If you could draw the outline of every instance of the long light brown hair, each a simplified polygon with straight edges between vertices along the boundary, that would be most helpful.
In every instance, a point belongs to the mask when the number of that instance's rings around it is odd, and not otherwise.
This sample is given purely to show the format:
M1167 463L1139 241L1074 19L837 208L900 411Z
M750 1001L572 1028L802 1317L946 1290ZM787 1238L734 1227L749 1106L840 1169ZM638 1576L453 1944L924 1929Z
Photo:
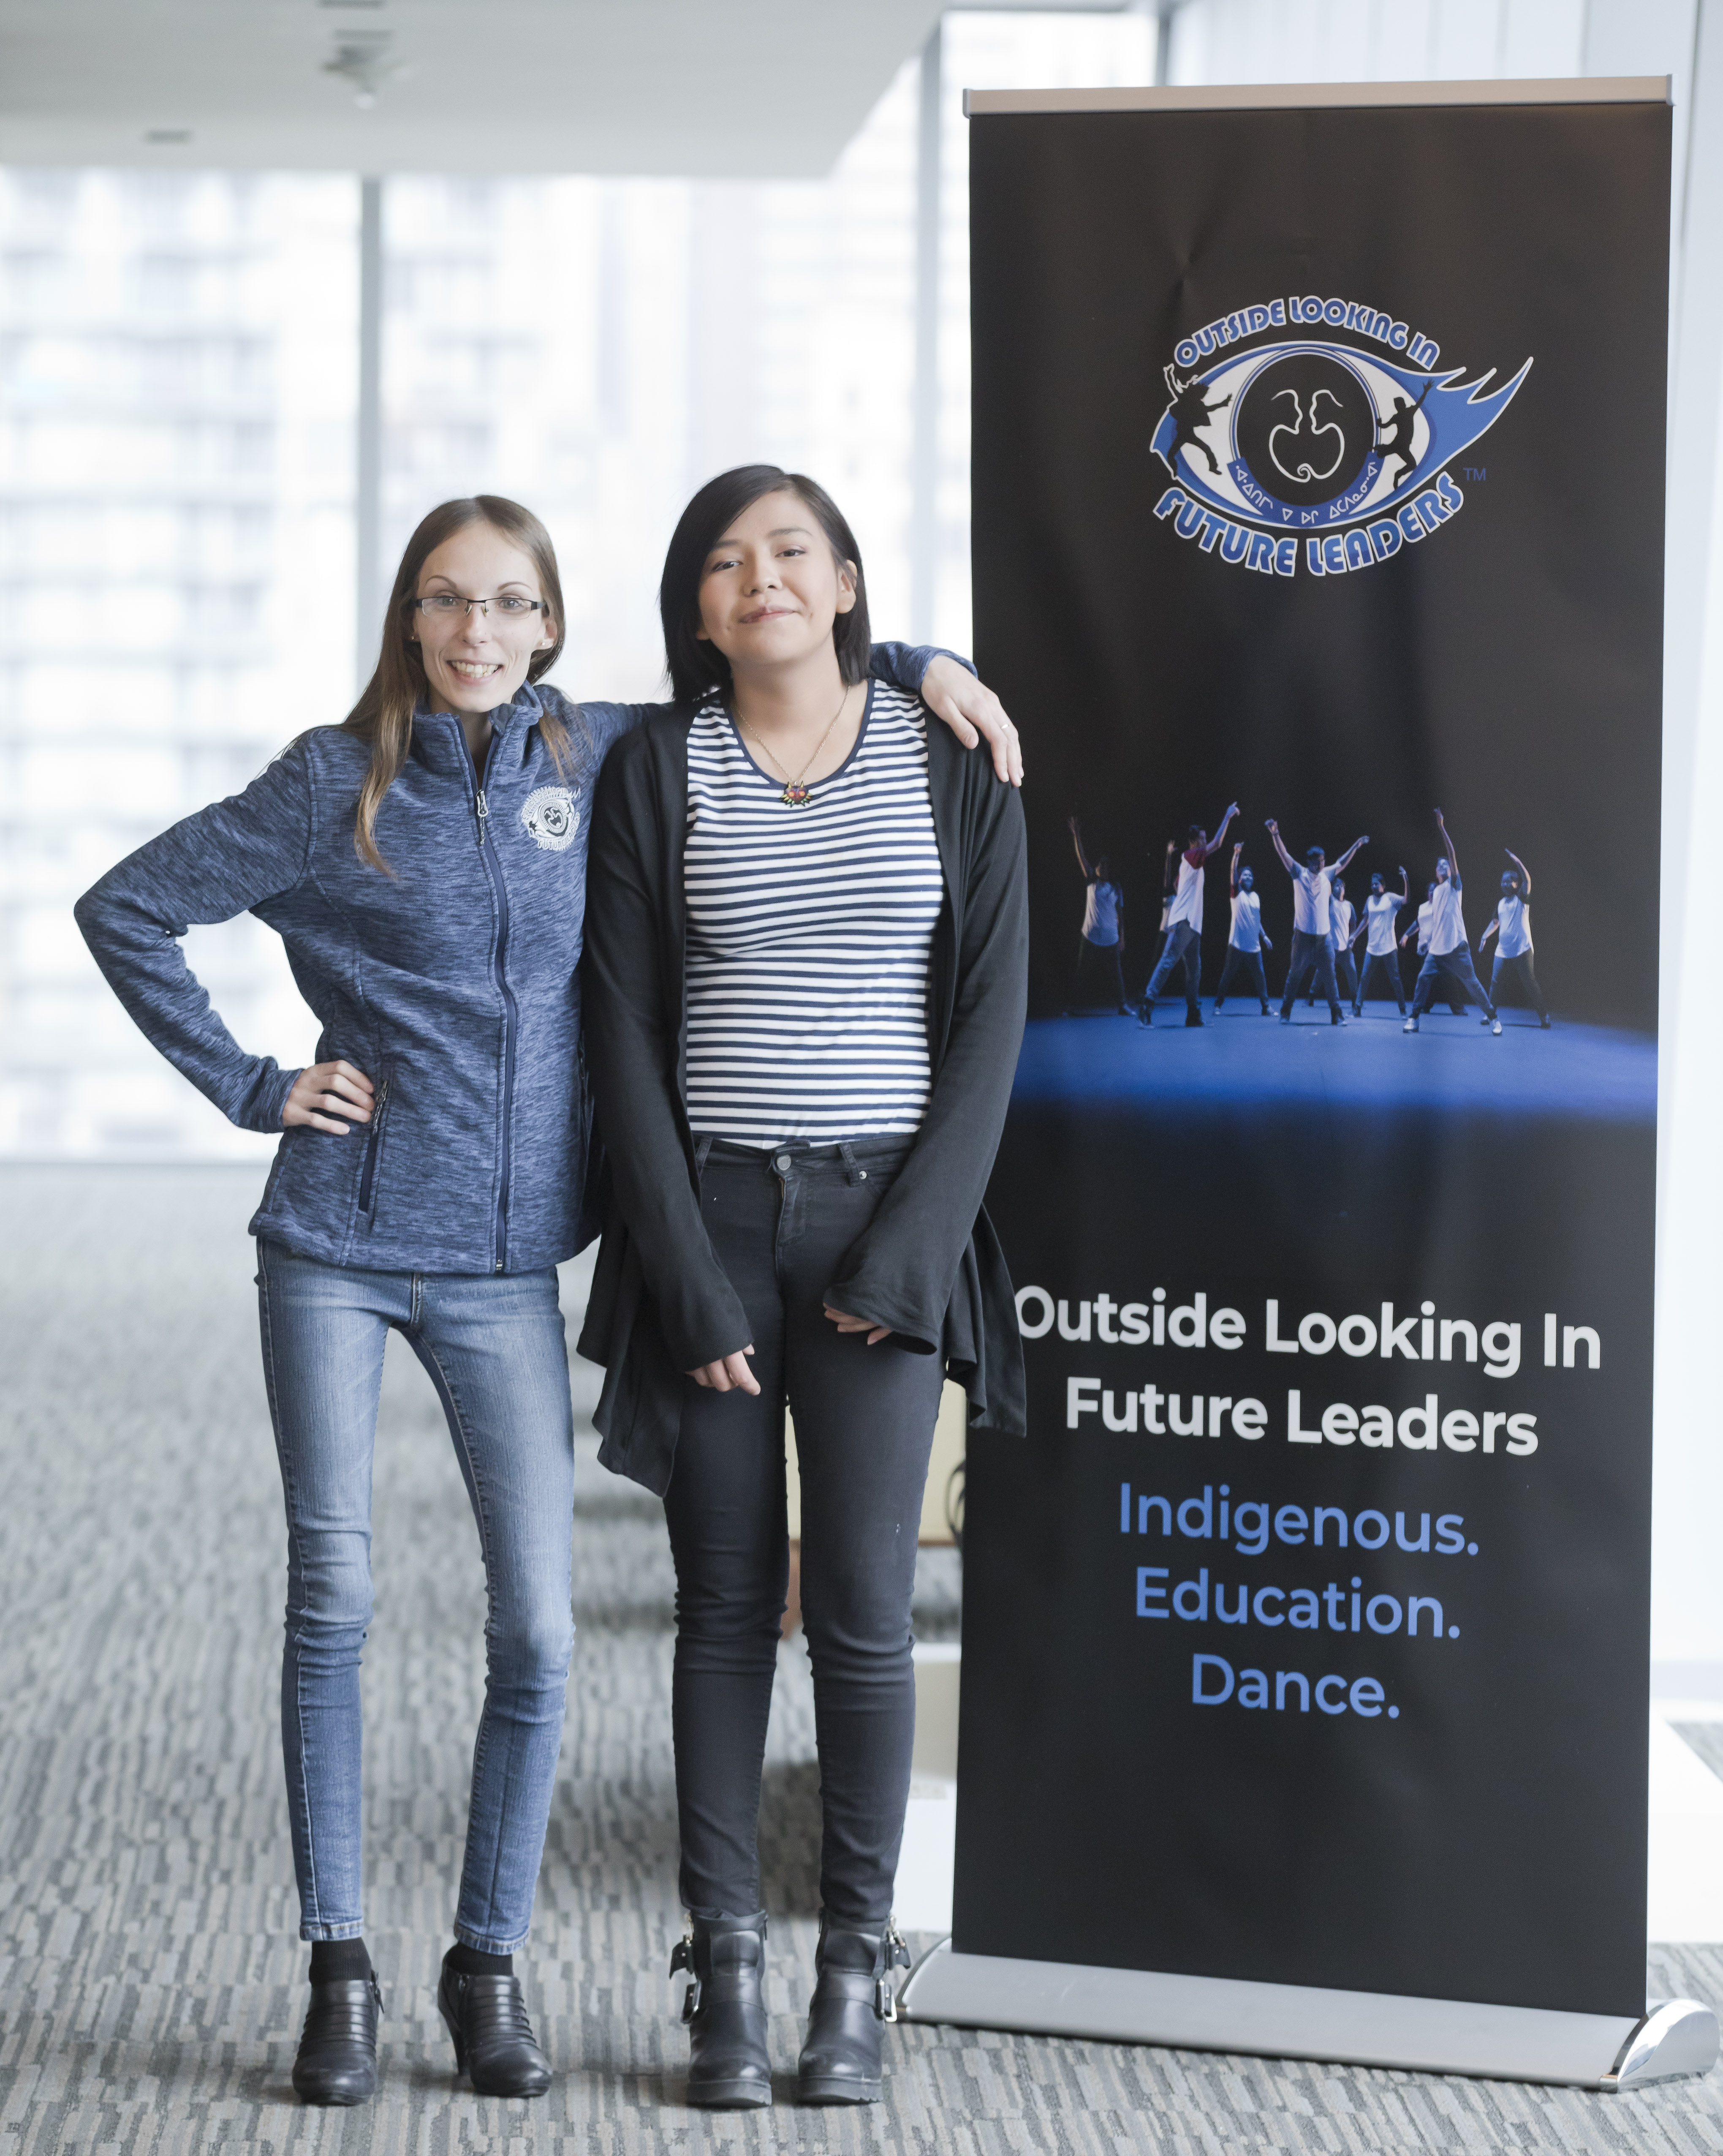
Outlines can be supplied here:
M368 684L341 726L371 744L371 762L359 793L354 830L354 848L362 858L386 874L392 873L376 843L375 825L382 800L403 766L408 752L414 711L428 696L428 680L413 631L413 603L425 560L456 532L475 523L487 523L521 549L531 559L554 632L554 643L532 654L526 679L536 682L554 665L562 649L565 629L562 594L553 546L545 526L529 510L505 497L483 495L444 502L424 516L407 544L390 593L378 664ZM566 775L572 753L567 728L547 711L537 721L541 737L560 777Z

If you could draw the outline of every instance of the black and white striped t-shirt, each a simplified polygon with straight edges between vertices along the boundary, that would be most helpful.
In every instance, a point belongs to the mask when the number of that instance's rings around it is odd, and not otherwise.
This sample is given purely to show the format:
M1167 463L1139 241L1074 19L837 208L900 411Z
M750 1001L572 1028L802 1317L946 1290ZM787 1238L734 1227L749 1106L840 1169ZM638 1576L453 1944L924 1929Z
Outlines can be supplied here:
M855 749L839 770L814 783L804 806L784 802L784 784L752 761L720 698L696 714L688 739L688 824L685 870L687 919L688 1087L690 1123L695 1133L765 1147L790 1137L816 1142L918 1129L931 1086L926 1012L930 952L944 891L930 799L925 713L914 696L874 681Z

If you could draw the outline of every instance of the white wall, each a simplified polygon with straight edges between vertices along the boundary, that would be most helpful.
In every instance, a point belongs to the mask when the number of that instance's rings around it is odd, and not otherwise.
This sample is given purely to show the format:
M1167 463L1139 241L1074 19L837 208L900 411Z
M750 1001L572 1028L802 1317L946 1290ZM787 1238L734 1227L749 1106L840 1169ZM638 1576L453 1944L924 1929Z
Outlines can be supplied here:
M1723 1419L1710 1361L1723 1265L1714 1226L1723 1168L1715 1092L1723 1056L1723 1007L1703 914L1710 897L1707 839L1723 815L1723 498L1720 494L1720 398L1723 398L1723 291L1716 270L1723 242L1723 19L1697 0L1590 0L1584 58L1588 73L1668 72L1676 79L1675 259L1672 294L1662 898L1660 1186L1653 1628L1654 1662L1708 1666L1705 1688L1723 1693L1723 1573L1716 1549L1723 1517Z
M1171 74L1174 82L1403 80L1572 74L1580 73L1586 0L1191 0L1175 18Z

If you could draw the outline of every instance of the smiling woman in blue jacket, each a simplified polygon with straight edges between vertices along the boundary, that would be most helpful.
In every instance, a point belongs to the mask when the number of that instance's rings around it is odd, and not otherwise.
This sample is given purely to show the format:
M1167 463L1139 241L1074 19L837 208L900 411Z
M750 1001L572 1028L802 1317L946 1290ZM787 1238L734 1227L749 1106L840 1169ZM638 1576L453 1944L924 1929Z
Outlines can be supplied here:
M564 611L551 541L537 519L511 501L483 496L442 505L413 534L394 582L377 671L346 722L304 734L243 792L182 822L120 864L78 902L78 922L111 986L151 1041L239 1126L285 1132L254 1220L264 1365L286 1500L290 1563L280 1715L302 1937L311 1943L311 1999L293 2078L306 2101L351 2104L374 2089L378 1994L362 1933L360 1657L371 1616L370 1471L384 1348L390 1329L405 1336L438 1391L477 1523L488 1588L486 1696L474 1752L465 1865L438 1998L457 2059L481 2093L531 2097L550 2082L510 1959L526 1937L558 1754L570 1655L572 1428L556 1265L590 1240L584 1186L589 1122L579 985L589 800L605 751L644 716L644 707L572 703L541 680L561 652ZM295 1072L238 1047L185 963L180 937L248 910L277 930L321 1032L315 1065ZM922 686L955 732L973 742L963 709L992 737L1002 768L1016 745L997 704L951 660L883 645L874 660L903 687Z

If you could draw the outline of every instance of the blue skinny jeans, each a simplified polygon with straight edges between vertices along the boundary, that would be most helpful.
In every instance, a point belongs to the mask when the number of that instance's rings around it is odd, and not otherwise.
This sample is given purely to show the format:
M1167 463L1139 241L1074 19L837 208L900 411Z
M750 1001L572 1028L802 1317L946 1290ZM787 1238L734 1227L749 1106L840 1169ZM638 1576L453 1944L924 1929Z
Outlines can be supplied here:
M289 1567L281 1701L284 1756L303 1939L331 1940L360 1936L362 1922L361 1654L373 1611L370 1563L372 1462L384 1351L390 1329L402 1332L437 1388L474 1512L487 1581L486 1694L475 1744L465 1856L454 1929L459 1940L485 1952L512 1953L527 1935L558 1759L573 1632L572 1596L572 1423L563 1327L554 1269L505 1276L403 1274L330 1265L259 1240L258 1281L264 1364L287 1507Z

